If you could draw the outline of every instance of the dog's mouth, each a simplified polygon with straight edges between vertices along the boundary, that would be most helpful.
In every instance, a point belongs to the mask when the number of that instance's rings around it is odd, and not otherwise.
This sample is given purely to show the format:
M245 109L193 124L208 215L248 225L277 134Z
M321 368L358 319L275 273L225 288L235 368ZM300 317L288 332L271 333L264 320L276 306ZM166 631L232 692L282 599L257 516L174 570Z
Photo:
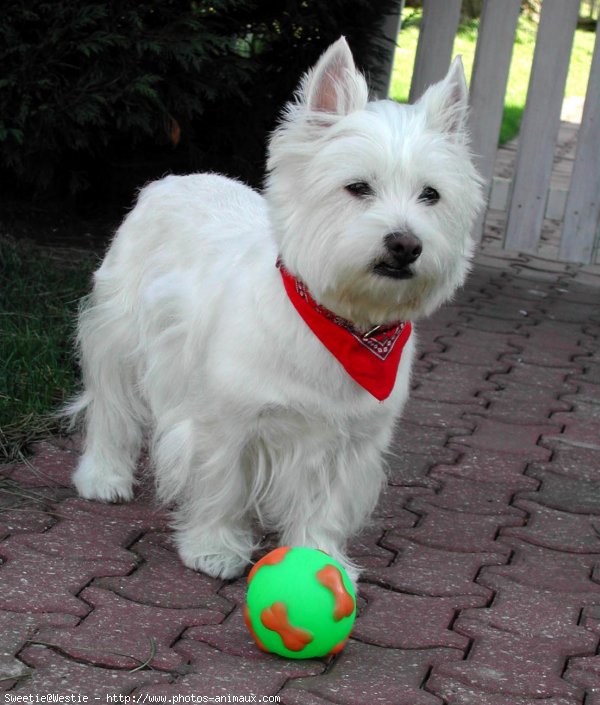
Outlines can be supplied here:
M376 263L373 268L374 273L380 276L402 280L409 279L415 276L415 272L408 265L402 266L395 266L383 261L382 262Z

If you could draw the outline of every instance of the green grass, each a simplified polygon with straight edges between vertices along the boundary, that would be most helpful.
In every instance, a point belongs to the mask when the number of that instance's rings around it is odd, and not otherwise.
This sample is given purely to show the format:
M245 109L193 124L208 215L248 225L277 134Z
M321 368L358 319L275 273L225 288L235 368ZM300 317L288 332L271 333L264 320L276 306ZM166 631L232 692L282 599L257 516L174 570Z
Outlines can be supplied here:
M529 78L534 51L537 23L522 15L519 20L505 99L505 107L500 135L500 144L507 142L518 134L525 103ZM407 102L418 38L421 12L406 9L403 14L403 22L395 57L390 97L401 102ZM595 32L579 29L576 32L565 93L565 97L585 96L591 63L595 36ZM470 78L474 59L478 25L478 20L460 25L454 45L453 55L461 54L468 80Z
M41 437L58 427L58 421L51 416L76 387L77 373L72 347L74 323L78 300L89 288L91 272L95 264L95 257L65 248L48 249L26 242L0 238L0 459L6 460L16 457L28 443Z

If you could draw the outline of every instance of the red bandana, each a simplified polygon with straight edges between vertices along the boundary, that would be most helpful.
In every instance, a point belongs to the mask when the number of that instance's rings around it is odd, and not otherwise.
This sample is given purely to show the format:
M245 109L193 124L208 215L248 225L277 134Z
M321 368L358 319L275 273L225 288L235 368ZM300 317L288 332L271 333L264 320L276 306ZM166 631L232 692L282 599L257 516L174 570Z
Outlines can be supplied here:
M407 321L378 327L364 334L356 330L351 323L315 302L305 285L284 268L282 262L278 259L277 264L289 299L305 322L321 342L341 364L349 375L361 386L382 402L388 397L393 389L403 349L411 334L411 323Z

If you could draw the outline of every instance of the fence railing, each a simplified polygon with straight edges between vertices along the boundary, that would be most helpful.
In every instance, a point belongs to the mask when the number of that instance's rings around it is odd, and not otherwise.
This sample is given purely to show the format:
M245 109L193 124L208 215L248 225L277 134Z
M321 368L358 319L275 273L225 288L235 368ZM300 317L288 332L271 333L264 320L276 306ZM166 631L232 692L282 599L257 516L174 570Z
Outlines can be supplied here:
M545 216L562 217L559 257L566 260L586 263L593 261L600 238L600 41L596 40L570 184L563 207L556 208L556 199L549 198L554 155L569 63L581 0L543 0L525 108L520 130L514 177L506 183L507 213L504 246L509 249L536 253L540 241ZM470 89L472 147L489 196L491 192L505 94L520 8L522 0L484 0L480 21ZM430 84L443 78L451 61L452 49L460 18L461 0L424 0L422 21L410 91L410 101L417 99ZM474 235L477 240L481 239L484 221L483 216L476 225Z

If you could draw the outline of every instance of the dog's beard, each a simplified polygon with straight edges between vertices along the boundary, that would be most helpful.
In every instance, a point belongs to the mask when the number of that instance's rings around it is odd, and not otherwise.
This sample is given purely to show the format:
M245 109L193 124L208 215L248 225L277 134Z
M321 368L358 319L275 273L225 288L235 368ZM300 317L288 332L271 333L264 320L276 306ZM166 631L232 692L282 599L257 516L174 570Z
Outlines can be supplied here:
M375 326L398 320L406 320L417 321L439 306L440 300L446 298L450 295L440 283L439 278L425 275L417 275L406 282L382 277L370 270L366 270L360 275L355 274L339 282L336 287L325 290L322 297L323 304L343 317L351 321L360 329L365 331Z

